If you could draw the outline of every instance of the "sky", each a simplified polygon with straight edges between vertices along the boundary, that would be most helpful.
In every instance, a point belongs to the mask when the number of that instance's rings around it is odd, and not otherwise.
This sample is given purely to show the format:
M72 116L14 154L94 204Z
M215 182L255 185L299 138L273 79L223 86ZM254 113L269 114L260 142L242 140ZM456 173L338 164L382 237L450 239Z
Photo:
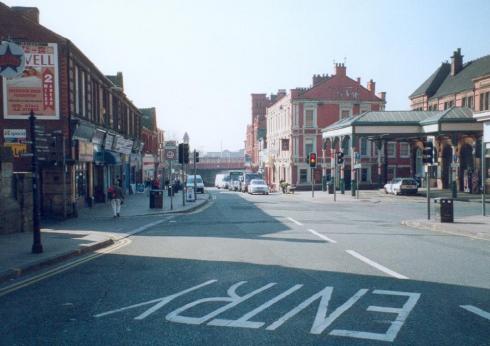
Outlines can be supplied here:
M158 127L166 131L166 139L181 139L185 132L189 133L191 147L206 151L235 150L244 148L246 127L251 121L251 93L274 93L278 90L310 86L313 74L333 74L333 62L345 62L348 76L354 79L360 76L363 86L370 78L376 82L376 91L387 91L387 110L409 110L408 96L444 61L449 60L454 50L461 47L465 62L490 54L488 19L490 14L490 1L378 0L323 0L241 0L162 0L115 1L111 0L58 1L54 0L0 0L9 6L34 6L39 9L41 24L72 41L107 75L123 72L125 92L137 107L156 107Z

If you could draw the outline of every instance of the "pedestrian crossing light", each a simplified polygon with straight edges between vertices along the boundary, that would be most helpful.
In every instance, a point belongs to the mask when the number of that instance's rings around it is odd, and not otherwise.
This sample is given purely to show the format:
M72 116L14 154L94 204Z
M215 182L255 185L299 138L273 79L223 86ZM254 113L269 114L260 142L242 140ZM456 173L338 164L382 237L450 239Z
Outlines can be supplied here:
M337 164L339 164L339 165L343 163L344 161L344 157L343 159L344 155L343 152L338 152L336 153L337 157Z
M423 163L426 164L433 164L434 160L434 151L433 142L424 142L423 153Z
M311 153L309 153L309 159L308 157L309 166L312 168L316 168L317 162L317 154L313 152Z

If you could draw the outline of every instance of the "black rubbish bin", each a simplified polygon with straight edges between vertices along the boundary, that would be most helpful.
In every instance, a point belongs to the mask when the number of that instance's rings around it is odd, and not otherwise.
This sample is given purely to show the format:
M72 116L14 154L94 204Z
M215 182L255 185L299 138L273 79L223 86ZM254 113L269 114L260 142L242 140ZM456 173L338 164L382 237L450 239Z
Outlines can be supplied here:
M150 190L150 209L162 209L163 207L163 190Z
M328 194L333 194L334 192L334 186L332 181L327 181L326 185Z
M454 204L453 199L449 198L435 198L434 201L437 204L439 204L439 208L436 208L436 214L439 219L441 223L450 223L454 222Z
M174 196L174 194L172 186L169 186L168 189L168 197Z

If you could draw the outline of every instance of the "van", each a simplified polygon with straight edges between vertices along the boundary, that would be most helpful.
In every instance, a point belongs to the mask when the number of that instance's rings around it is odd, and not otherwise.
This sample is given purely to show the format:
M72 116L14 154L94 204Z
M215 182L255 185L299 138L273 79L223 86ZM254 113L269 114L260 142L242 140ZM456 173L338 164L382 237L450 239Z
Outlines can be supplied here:
M215 180L214 186L219 189L224 188L223 180L226 175L227 174L217 174Z

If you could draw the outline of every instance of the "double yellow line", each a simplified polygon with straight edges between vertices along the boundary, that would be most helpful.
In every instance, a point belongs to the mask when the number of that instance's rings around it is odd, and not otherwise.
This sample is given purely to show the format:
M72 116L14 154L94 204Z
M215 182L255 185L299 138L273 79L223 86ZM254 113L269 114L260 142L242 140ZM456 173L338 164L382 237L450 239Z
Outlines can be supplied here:
M95 259L99 257L119 249L130 244L131 240L128 238L124 238L119 240L114 244L110 246L96 251L81 258L72 261L68 263L63 264L39 274L28 278L21 281L0 289L0 297L4 296L21 288L26 287L43 280L73 268L84 263Z

